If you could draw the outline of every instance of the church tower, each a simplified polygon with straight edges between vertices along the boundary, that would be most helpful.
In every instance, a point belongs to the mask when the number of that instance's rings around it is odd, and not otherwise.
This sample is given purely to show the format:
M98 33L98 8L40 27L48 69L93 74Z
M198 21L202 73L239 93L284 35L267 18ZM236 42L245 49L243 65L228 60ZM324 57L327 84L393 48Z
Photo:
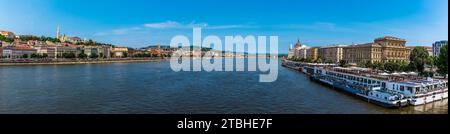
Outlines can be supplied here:
M59 39L60 37L60 27L58 25L56 33L56 38Z

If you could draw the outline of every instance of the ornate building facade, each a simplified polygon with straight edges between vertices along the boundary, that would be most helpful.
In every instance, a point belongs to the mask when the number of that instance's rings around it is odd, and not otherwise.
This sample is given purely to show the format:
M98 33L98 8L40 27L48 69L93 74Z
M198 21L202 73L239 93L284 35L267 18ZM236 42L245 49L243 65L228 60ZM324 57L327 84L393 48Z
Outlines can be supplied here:
M406 47L406 40L394 37L388 36L378 38L374 40L374 43L368 43L364 44L352 45L343 48L344 54L343 60L345 60L349 63L356 63L369 62L373 63L382 62L384 63L389 62L409 62L409 56L411 50Z
M382 56L381 58L382 62L409 62L409 52L410 50L406 48L406 40L394 37L388 36L384 36L386 37L383 37L375 39L375 43L381 45L382 47Z
M288 58L299 58L300 56L300 52L299 54L300 48L301 50L304 46L300 43L300 40L298 40L294 48L293 49L292 45L290 46L289 51Z

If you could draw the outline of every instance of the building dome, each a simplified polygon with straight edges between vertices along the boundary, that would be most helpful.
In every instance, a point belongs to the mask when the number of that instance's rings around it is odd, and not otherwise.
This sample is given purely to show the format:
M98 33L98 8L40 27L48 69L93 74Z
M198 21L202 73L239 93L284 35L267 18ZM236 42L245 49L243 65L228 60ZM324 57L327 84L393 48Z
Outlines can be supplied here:
M302 47L302 43L301 45L299 38L295 46L296 49L300 49Z

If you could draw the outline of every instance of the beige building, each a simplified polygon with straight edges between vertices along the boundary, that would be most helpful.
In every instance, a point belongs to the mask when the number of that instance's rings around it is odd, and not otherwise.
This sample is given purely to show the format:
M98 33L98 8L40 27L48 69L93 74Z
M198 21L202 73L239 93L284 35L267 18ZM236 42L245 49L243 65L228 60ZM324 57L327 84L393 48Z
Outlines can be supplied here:
M374 43L368 43L364 44L352 45L343 48L344 54L343 60L349 63L354 63L369 62L373 63L382 62L386 63L387 62L409 62L409 55L411 50L405 47L405 43L406 45L406 40L394 37L387 36L375 39Z
M366 43L368 44L363 44L351 45L343 48L344 55L343 58L347 63L357 63L368 62L368 61L372 63L381 62L382 52L382 46L376 43Z
M307 58L311 58L312 60L316 60L319 56L319 48L317 47L312 47L312 48L305 50L307 51L306 56Z
M125 56L128 52L128 48L124 47L114 47L116 48L112 48L113 57L125 57Z
M384 36L386 37L383 37L375 39L375 43L376 43L382 46L382 58L381 56L382 62L409 62L409 56L408 51L410 50L406 48L406 40L394 37L388 36Z
M333 63L337 63L341 61L342 60L344 56L344 53L343 48L346 46L342 45L335 45L333 46L320 47L319 50L319 55L318 57L322 59L324 61L332 61Z

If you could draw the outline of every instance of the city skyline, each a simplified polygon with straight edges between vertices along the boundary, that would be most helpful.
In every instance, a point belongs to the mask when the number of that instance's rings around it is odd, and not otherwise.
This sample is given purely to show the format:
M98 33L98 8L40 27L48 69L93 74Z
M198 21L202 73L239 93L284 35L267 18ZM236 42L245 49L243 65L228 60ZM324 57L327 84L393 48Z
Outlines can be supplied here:
M448 0L417 0L413 2L404 0L388 1L357 1L349 0L336 2L327 0L318 2L292 1L280 1L273 4L250 2L224 1L213 3L199 0L188 4L182 2L174 3L162 1L141 1L137 0L125 3L118 1L112 1L106 4L104 2L72 1L70 5L65 2L52 0L46 1L27 0L9 1L0 0L0 30L12 31L18 34L27 34L51 36L56 36L56 26L61 26L61 34L97 40L97 41L135 48L158 44L169 44L170 39L176 35L192 35L192 27L202 27L205 35L218 35L219 37L229 35L275 35L280 37L279 44L280 53L287 53L287 49L291 43L294 44L299 37L301 42L309 46L320 46L336 44L348 44L370 42L376 37L389 36L394 36L406 39L408 46L417 45L431 46L435 41L448 40ZM368 5L366 8L358 5Z

